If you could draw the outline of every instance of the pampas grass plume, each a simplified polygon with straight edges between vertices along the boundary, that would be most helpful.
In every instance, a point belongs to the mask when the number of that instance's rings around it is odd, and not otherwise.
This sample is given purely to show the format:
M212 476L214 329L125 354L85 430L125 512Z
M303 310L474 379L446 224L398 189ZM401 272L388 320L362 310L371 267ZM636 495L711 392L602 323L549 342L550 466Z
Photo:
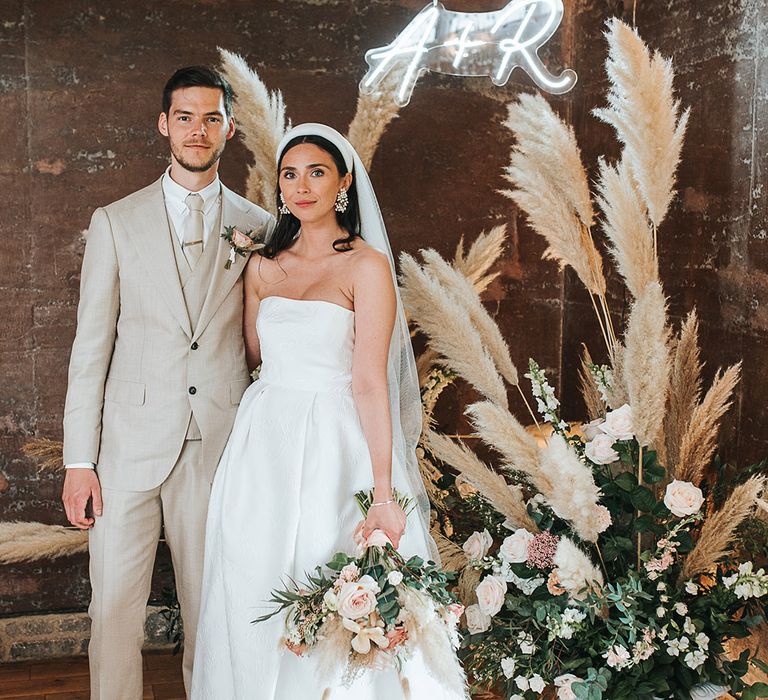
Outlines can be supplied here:
M424 444L436 458L457 470L466 481L502 515L514 526L525 528L532 532L537 532L538 528L528 512L520 489L510 488L503 476L491 470L467 447L431 430L424 432Z
M603 296L606 288L602 268L602 260L589 233L594 217L587 177L572 129L556 115L543 97L525 94L508 107L508 120L503 124L514 133L517 143L510 156L510 164L505 171L505 178L514 185L515 190L501 192L515 201L527 214L534 229L545 238L549 246L543 257L557 260L561 266L570 265L590 292Z
M603 228L610 244L609 251L616 262L619 271L633 297L638 298L648 284L659 281L657 256L654 247L653 233L648 224L645 209L632 180L625 161L620 161L615 168L600 158L599 169L597 202L604 214Z
M553 564L561 586L568 592L570 598L581 599L590 588L602 586L603 576L587 555L571 540L566 537L561 537L553 560Z
M54 559L87 551L88 543L88 535L87 531L73 530L61 526L44 524L37 522L2 522L0 526L0 563L5 564L34 561L45 559Z
M483 305L471 282L462 274L453 268L433 248L421 251L425 262L425 271L430 274L452 295L459 305L454 313L466 315L477 330L484 345L493 359L498 370L510 385L516 386L519 382L517 369L511 359L509 348L497 324L491 317Z
M222 62L221 72L230 83L236 95L235 106L239 129L243 136L244 144L253 155L254 163L250 166L246 197L274 214L276 182L275 154L285 131L290 128L290 122L286 120L284 100L280 91L269 92L266 86L255 71L249 68L243 57L219 47Z
M675 468L675 475L677 479L691 482L697 485L701 483L716 448L720 421L732 404L734 390L740 379L741 363L739 362L716 376L711 387L702 400L693 411L690 422L681 442L678 462Z
M390 122L398 117L400 108L391 97L402 76L401 71L392 69L387 75L375 91L370 94L359 93L356 111L348 130L347 137L359 155L366 169L370 169L373 158L382 136Z
M605 415L606 407L597 385L594 377L589 367L593 363L592 358L586 345L582 345L582 352L581 361L578 373L580 389L589 420L593 421Z
M444 360L445 365L458 374L491 400L506 406L507 402L506 389L491 357L484 346L481 336L465 314L457 312L455 300L440 284L424 271L410 255L403 253L400 258L401 268L401 291L403 303L411 320L429 337L430 345Z
M669 465L670 476L675 476L675 471L679 458L680 447L692 417L693 412L700 399L702 386L702 376L703 364L700 359L700 353L698 343L698 317L694 308L688 315L681 328L675 347L670 382L669 399L664 430L665 436L667 464Z
M657 229L665 216L674 193L676 168L679 162L689 111L684 111L680 116L680 102L674 99L674 73L671 62L656 52L652 55L636 31L620 20L614 18L609 20L606 36L610 48L606 68L611 86L608 95L608 107L592 111L598 118L614 127L620 140L624 145L624 158L643 200L651 221Z
M736 532L741 523L754 512L759 498L768 484L768 478L760 476L753 476L749 480L735 488L720 510L708 517L704 523L695 546L686 559L680 577L680 581L686 581L699 574L712 571L717 563L732 552L732 546Z
M629 395L629 402L632 408L635 433L641 446L655 446L661 437L666 406L670 370L669 347L669 333L666 321L666 300L660 285L655 282L646 286L635 301L630 314L626 335L623 372Z
M490 268L494 265L503 252L506 235L506 225L497 225L487 232L482 232L473 242L466 254L464 250L463 237L457 246L452 266L471 281L477 293L481 294L500 273L498 272L489 273Z
M600 531L600 512L597 507L599 504L600 490L595 483L591 469L581 460L560 434L553 434L549 439L546 447L541 450L541 470L550 477L553 487L549 492L541 491L547 502L557 516L571 523L574 530L583 541L596 542Z
M44 471L48 470L53 471L64 469L63 456L63 443L46 438L32 438L22 445L22 452L27 456L37 461L39 470Z

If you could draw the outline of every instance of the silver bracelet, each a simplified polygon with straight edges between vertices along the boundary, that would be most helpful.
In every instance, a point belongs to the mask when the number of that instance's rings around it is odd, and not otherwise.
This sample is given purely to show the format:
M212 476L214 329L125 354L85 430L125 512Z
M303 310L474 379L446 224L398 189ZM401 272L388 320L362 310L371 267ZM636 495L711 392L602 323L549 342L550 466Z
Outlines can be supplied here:
M376 502L372 503L370 507L382 506L394 503L396 499L391 499L384 501L380 502Z

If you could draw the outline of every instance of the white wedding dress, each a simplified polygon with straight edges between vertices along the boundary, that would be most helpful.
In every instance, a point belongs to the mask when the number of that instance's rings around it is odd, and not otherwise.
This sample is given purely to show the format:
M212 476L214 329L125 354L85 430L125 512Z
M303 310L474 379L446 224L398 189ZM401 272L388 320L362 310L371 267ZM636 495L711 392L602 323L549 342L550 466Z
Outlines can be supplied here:
M350 389L355 329L354 312L330 302L270 296L262 300L256 321L263 362L259 379L245 393L213 484L207 526L205 567L192 690L192 700L457 700L467 697L461 690L450 692L428 673L418 654L405 665L399 678L395 669L364 674L348 689L339 683L329 690L319 683L311 656L299 658L283 648L284 615L254 625L251 621L274 608L266 602L289 576L298 582L338 551L354 553L352 533L362 518L353 497L355 491L372 488L371 460ZM406 556L417 554L428 557L427 534L416 517L410 517L398 550ZM408 492L402 465L393 464L393 487Z

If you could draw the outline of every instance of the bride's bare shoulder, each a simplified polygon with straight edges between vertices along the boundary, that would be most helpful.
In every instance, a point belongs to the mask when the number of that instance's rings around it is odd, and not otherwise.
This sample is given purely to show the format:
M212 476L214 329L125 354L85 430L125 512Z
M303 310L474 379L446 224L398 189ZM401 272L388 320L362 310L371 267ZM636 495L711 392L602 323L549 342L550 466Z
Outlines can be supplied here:
M277 283L285 277L285 272L279 262L277 257L271 258L256 253L250 256L245 271L245 283L252 289L258 293L266 286Z

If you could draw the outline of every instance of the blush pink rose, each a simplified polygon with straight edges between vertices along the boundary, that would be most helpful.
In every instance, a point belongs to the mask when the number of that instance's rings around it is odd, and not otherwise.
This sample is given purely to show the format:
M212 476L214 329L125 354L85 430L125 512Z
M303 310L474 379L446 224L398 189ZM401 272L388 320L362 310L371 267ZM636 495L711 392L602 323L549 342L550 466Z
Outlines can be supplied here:
M507 585L505 581L500 578L493 575L489 575L484 578L475 590L477 597L480 610L487 615L492 616L498 613L503 606L507 589Z
M354 620L367 616L375 610L377 605L377 595L380 589L376 581L368 575L364 575L357 581L344 583L338 594L338 611L343 617Z
M235 227L232 232L232 241L233 245L239 248L244 249L248 249L253 243L252 239L244 233Z

